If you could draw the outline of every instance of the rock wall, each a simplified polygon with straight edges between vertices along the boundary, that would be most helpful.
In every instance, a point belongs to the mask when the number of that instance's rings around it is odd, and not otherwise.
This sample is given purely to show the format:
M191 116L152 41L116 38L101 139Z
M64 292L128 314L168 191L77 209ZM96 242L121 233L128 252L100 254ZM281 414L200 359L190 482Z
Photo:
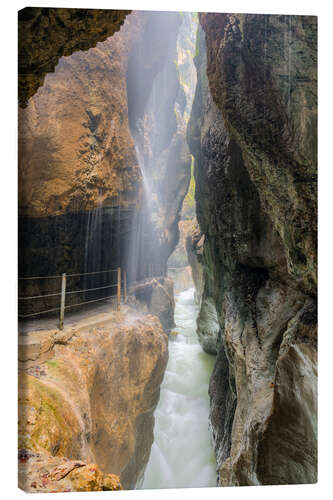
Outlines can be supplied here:
M79 51L60 59L54 72L47 75L43 85L30 100L26 108L19 108L19 214L32 217L58 216L68 212L93 209L102 204L108 206L127 206L138 201L141 176L129 127L126 81L127 62L132 46L142 34L145 21L137 14L131 14L119 31L95 48L85 51Z
M37 481L35 488L43 490L39 470L45 466L48 473L44 488L48 491L54 487L54 469L63 467L66 458L71 471L81 466L72 483L57 483L57 488L70 488L74 491L101 489L116 489L117 481L113 481L114 488L107 488L108 474L118 475L124 489L132 489L141 479L148 461L153 440L154 410L159 398L159 390L168 358L167 338L158 319L152 316L133 316L127 309L126 320L119 313L101 315L62 331L44 331L32 332L19 338L19 445L21 461L21 476L22 486L34 492L33 482ZM86 464L94 464L90 480ZM74 461L82 461L76 467ZM59 470L59 481L62 477Z
M220 330L216 327L217 357L209 388L211 402L210 423L216 451L219 485L287 484L315 482L317 477L316 376L316 139L316 19L312 17L251 15L200 14L196 61L198 81L188 132L188 139L195 162L197 216L204 239L203 257L204 287L202 302L215 308ZM206 327L205 310L200 313Z

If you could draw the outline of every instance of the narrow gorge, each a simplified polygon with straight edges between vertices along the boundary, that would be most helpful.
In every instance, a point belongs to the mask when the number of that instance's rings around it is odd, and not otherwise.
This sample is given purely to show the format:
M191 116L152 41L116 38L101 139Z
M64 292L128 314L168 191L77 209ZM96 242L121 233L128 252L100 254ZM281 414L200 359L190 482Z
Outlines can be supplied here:
M19 263L19 487L30 492L119 490L125 489L315 483L317 477L317 18L306 16L36 8L19 10L19 163L18 167Z

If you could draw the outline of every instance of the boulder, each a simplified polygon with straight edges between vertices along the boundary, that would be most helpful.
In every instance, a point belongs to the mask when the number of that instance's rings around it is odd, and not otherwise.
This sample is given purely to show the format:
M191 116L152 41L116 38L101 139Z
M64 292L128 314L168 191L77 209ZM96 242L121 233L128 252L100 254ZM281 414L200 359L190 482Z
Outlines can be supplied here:
M167 331L175 326L174 317L174 311L175 305L173 291L173 281L168 278L151 278L153 279L148 279L144 282L133 286L130 290L130 301L133 296L136 302L136 308L145 310L151 314L155 315L159 318L164 329Z

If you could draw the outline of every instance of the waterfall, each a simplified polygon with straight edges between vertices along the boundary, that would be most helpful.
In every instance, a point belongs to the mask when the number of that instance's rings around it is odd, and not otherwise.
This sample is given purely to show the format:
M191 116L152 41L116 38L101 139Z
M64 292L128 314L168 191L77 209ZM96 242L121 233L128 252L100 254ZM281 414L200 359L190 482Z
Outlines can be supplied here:
M126 231L128 231L128 226L127 211L122 208L120 197L118 197L116 206L109 207L99 203L98 207L88 212L86 226L84 257L84 273L89 273L84 276L82 288L86 289L95 288L106 286L116 283L116 268L123 265L125 259L123 255L123 248L129 246L128 237L126 239ZM116 291L110 288L104 288L104 289L86 292L85 299L90 300L110 295ZM111 270L111 272L103 272Z
M158 232L154 223L154 213L158 211L157 201L156 190L151 168L140 149L140 142L145 133L143 122L141 121L137 127L139 131L139 136L134 134L134 139L136 155L142 178L143 194L142 205L132 217L132 224L127 263L128 272L130 281L138 281L148 276L164 273L164 266L162 266L158 252Z
M84 271L85 273L93 271L100 270L102 254L102 226L103 208L101 202L97 208L88 212L88 217L86 230L85 249L85 258Z
M175 13L167 13L173 20L175 32L171 42L166 49L164 64L152 79L151 72L145 74L140 63L143 56L139 46L129 66L127 74L127 82L129 109L129 120L138 164L141 172L143 193L139 214L133 217L130 245L127 259L132 281L150 275L164 275L168 258L172 250L173 238L176 238L173 224L177 223L177 211L182 201L182 194L181 184L184 178L181 174L178 181L177 167L186 169L182 155L176 145L180 136L184 137L185 145L185 110L191 106L194 92L195 79L190 78L188 85L191 89L186 96L183 83L181 83L182 75L186 77L186 67L192 64L185 64L184 75L182 65L178 65L178 59L191 58L191 52L185 43L189 43L194 56L194 45L197 22L191 13L182 14L183 21L180 29ZM148 96L140 93L141 88L150 89ZM175 185L174 192L169 187Z
M103 235L103 208L101 202L96 208L88 212L87 220L85 244L84 265L84 273L88 273L103 270L101 269L102 261ZM84 290L101 286L101 275L86 275L84 278ZM85 300L91 300L99 296L97 292L85 292Z

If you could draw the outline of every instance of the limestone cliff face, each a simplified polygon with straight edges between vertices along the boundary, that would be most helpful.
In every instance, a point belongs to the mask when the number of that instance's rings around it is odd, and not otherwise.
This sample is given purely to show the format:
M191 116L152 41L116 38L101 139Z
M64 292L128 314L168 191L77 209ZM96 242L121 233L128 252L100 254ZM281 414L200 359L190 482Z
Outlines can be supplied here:
M205 282L202 303L209 302L216 311L220 332L216 329L217 357L210 383L211 412L210 421L215 445L219 485L239 485L305 483L316 481L316 127L316 19L311 17L246 15L200 14L197 65L198 83L187 137L195 160L197 216L204 239L203 262ZM203 311L201 315L205 326L207 322Z
M43 83L45 75L49 72L53 72L61 56L68 56L78 50L86 50L96 45L97 42L103 41L119 29L129 11L92 9L56 8L48 8L26 7L18 12L19 33L18 46L18 68L19 76L18 87L19 101L20 105L25 106L29 100Z
M138 14L131 14L120 31L90 50L76 52L70 56L61 58L54 73L46 75L44 84L32 98L25 109L19 108L19 214L34 217L56 216L68 212L93 209L102 204L127 206L131 203L138 202L141 176L128 123L128 110L126 84L127 61L131 48L144 29L144 22Z
M200 18L207 39L207 71L211 92L215 103L223 115L227 130L240 146L244 163L251 180L258 190L263 210L268 214L286 249L288 273L304 292L316 293L316 233L317 123L317 22L314 16L266 16L248 15L244 16L204 14Z
M40 455L34 458L49 459L48 466L52 477L54 457L83 461L79 467L95 463L96 489L112 489L99 487L108 479L102 475L117 474L125 490L133 488L142 476L149 457L153 440L154 410L159 398L159 390L168 358L167 338L158 319L152 316L138 317L123 321L121 316L109 314L61 332L32 332L19 339L19 361L20 366L19 387L19 446L21 454ZM29 488L34 479L30 474L38 474L38 460L27 461L33 465L22 471L22 479ZM83 469L72 485L73 490L83 491L85 474ZM61 461L56 466L64 465Z

